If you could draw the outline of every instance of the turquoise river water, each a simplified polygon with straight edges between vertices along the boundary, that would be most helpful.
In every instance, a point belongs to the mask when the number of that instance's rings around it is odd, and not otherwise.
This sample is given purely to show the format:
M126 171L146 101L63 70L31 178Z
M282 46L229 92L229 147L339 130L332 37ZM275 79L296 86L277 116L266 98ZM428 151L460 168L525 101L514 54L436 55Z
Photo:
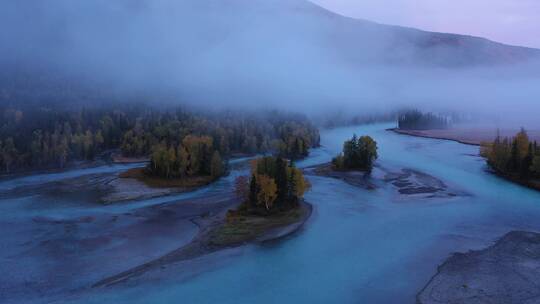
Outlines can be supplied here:
M341 149L342 143L354 133L373 136L379 145L378 166L393 171L409 168L430 174L464 195L431 198L400 195L391 184L384 182L382 169L374 170L375 190L368 190L352 186L340 180L309 175L313 187L304 198L314 206L314 213L301 231L283 241L267 245L251 245L222 251L190 261L182 262L148 274L125 284L95 289L74 285L72 289L53 294L44 291L42 297L31 297L24 301L9 296L11 288L32 289L32 285L16 287L0 280L1 291L8 295L4 299L9 303L221 303L415 303L415 297L445 259L453 252L484 248L510 230L540 230L540 193L508 182L487 172L484 161L478 156L478 147L448 141L402 136L386 130L390 125L378 124L321 131L322 147L314 150L308 158L296 163L300 168L327 162ZM242 171L233 171L231 175L215 184L196 192L111 206L92 206L59 200L50 203L53 207L41 205L36 208L36 195L0 199L0 221L5 249L0 256L0 269L18 277L17 270L7 265L15 263L24 243L21 237L33 237L29 234L10 232L9 226L37 216L64 218L102 212L113 213L129 212L141 207L161 203L183 203L179 199L209 195L231 187L234 179ZM88 173L82 170L69 173L32 176L0 182L0 191L22 185L67 178ZM96 168L89 173L117 172L127 166ZM195 234L195 228L186 225L184 238L186 243ZM167 246L168 238L152 246ZM38 257L32 263L51 263ZM47 238L45 229L39 237ZM108 259L105 254L94 259Z

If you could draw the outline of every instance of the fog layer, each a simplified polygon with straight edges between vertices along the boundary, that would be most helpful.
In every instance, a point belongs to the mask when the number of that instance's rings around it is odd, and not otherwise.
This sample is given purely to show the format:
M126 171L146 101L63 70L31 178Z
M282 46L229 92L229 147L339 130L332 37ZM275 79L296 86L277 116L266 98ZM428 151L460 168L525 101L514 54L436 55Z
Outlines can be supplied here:
M536 50L506 46L483 39L463 36L438 34L397 27L392 27L348 18L332 13L304 0L174 0L71 1L67 0L33 1L5 0L0 5L0 61L5 79L11 79L21 73L46 87L50 83L90 83L101 91L114 90L132 95L157 96L173 96L173 101L224 107L278 107L314 113L339 108L356 111L389 110L405 106L415 106L433 110L464 110L470 112L488 112L496 116L509 116L533 122L539 112L540 92L540 69L536 59L540 53ZM8 97L12 87L4 84L3 89Z

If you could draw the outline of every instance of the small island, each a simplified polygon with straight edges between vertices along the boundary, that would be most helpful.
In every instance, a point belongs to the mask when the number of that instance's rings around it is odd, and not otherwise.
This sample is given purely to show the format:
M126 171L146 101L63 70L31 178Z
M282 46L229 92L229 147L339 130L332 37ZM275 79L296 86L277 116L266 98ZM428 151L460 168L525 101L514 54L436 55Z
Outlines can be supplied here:
M496 174L502 177L525 186L538 190L540 190L540 149L535 141L530 140L526 130L522 128L513 138L506 137L502 137L498 134L493 142L484 142L481 146L480 153L486 160L489 167Z
M378 158L377 148L378 149L376 141L369 136L364 136L358 137L354 134L352 138L344 142L342 152L330 161L332 162L309 168L307 172L311 172L316 175L334 178L342 180L351 185L358 187L369 189L374 189L375 185L371 182L370 175L373 169L375 160Z
M374 162L378 157L377 150L377 144L375 140L369 136L362 136L358 138L355 133L352 138L344 142L343 146L343 150L341 154L335 157L332 161L333 169L340 171L347 171L351 170L356 171L363 171L369 173L372 171Z
M303 201L303 195L311 186L300 169L296 168L293 162L281 157L268 156L253 160L251 164L251 177L241 176L236 179L235 186L235 192L237 197L241 202L238 208L227 212L225 224L212 231L210 239L212 244L220 246L227 246L257 239L276 238L296 230L311 214L311 206ZM292 229L279 230L290 225L294 225Z

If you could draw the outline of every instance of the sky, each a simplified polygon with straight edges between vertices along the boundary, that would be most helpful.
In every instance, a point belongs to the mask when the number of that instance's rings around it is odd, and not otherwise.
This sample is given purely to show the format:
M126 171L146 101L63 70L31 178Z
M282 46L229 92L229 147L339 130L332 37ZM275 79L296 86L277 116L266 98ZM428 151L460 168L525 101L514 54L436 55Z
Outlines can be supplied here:
M540 48L540 0L535 0L310 0L313 2L337 13L351 17L365 19L381 23L412 27L430 31L456 33L484 37L496 41L516 45Z

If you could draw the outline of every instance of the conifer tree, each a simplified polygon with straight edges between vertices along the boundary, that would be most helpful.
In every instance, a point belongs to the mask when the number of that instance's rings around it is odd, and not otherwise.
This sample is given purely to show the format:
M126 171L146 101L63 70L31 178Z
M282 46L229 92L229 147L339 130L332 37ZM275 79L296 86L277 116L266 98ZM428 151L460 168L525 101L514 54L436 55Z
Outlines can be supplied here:
M211 176L214 178L221 177L219 176L223 175L223 164L222 160L218 151L216 151L218 150L214 151L211 162Z

